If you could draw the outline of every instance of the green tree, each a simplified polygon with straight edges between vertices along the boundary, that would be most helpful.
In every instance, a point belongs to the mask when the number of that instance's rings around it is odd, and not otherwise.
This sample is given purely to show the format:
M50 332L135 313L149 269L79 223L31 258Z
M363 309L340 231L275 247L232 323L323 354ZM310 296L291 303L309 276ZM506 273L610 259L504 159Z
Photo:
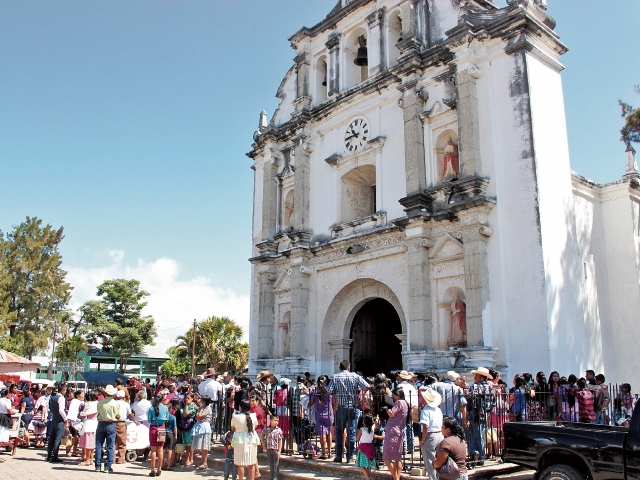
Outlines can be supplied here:
M57 347L54 356L58 362L70 361L74 361L78 359L78 355L80 351L87 352L88 345L85 338L79 335L75 335L63 340Z
M77 361L79 357L79 352L83 351L86 352L88 348L88 345L84 337L80 335L74 335L60 342L57 346L54 355L57 362ZM69 372L64 372L64 379L66 382L69 378Z
M178 375L184 374L190 372L190 362L187 360L178 358L177 346L171 346L165 352L172 358L160 366L162 373L173 376Z
M242 371L246 366L248 358L248 344L242 342L243 330L237 323L226 317L212 316L196 324L195 331L195 357L196 363L203 363L218 370L225 370ZM177 337L176 354L177 358L190 361L192 349L192 343L194 336L194 328L192 327L183 335Z
M148 303L142 300L150 294L140 288L140 282L136 280L115 279L103 282L97 289L97 295L103 298L99 301L88 301L80 308L81 316L81 329L89 342L101 344L103 348L118 356L120 365L120 371L124 374L124 360L132 355L141 353L145 345L155 345L156 329L154 320L152 316L142 316L142 310Z
M621 130L621 140L628 145L632 142L640 143L640 108L634 108L629 104L619 100L619 103L622 109L622 116L625 120L625 124ZM637 94L640 94L640 86L635 84L634 89Z
M55 229L49 225L43 227L42 221L37 218L26 217L26 221L17 226L5 237L0 234L0 339L4 345L11 345L13 351L30 358L34 355L44 352L57 329L71 297L72 287L65 281L66 271L61 269L62 258L58 250L63 237L63 228Z

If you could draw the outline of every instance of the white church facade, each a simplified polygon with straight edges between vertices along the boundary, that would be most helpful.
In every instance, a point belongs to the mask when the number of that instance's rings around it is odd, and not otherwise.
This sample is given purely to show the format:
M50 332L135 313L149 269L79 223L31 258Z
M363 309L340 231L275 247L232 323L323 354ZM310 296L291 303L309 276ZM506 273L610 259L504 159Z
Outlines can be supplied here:
M296 56L278 91L280 105L269 122L264 111L249 155L255 162L250 348L250 371L334 373L343 357L366 374L403 369L415 371L468 371L479 366L495 366L506 376L525 371L583 375L587 367L606 374L608 381L640 381L630 357L640 333L640 182L632 148L620 153L621 174L626 152L626 170L617 183L597 185L570 170L559 57L568 49L561 43L543 0L514 0L500 10L487 0L341 0L323 21L310 28L303 28L290 38Z

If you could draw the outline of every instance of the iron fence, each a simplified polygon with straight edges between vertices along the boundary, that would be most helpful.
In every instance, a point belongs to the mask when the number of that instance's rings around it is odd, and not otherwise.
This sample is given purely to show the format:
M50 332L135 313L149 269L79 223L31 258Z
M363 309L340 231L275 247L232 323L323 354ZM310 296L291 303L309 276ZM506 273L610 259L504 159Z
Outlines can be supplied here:
M610 384L606 386L609 401L602 401L598 395L600 386L590 386L594 400L595 419L587 419L581 406L577 387L565 386L536 391L526 387L518 390L497 388L491 393L473 394L452 389L442 391L441 411L446 415L455 417L465 430L469 464L501 455L504 445L503 424L513 421L542 421L585 422L625 426L639 395L632 395L618 386ZM386 432L388 420L382 398L376 398L369 390L357 391L358 401L350 405L337 405L333 396L299 386L292 386L258 393L259 407L264 413L262 421L257 427L258 432L268 424L270 415L278 415L280 427L284 432L283 452L284 456L301 455L307 458L338 457L356 459L356 432L362 425L364 415L371 414L376 420L375 428L378 434ZM410 412L400 428L404 443L403 464L406 471L414 467L423 467L424 463L419 446L420 424L412 420ZM215 402L216 415L213 424L213 441L220 442L223 435L230 430L231 417L239 405L234 391ZM375 440L377 468L383 465L382 457L383 441ZM424 406L419 400L418 411Z

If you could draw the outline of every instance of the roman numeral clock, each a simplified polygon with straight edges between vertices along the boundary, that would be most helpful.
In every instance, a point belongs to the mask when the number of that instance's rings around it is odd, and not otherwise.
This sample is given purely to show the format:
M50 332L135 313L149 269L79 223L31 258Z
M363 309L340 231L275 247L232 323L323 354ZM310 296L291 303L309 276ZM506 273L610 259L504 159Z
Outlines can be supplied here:
M345 133L344 141L346 150L353 153L362 150L370 137L370 128L366 120L362 117L358 117L351 121L347 127Z

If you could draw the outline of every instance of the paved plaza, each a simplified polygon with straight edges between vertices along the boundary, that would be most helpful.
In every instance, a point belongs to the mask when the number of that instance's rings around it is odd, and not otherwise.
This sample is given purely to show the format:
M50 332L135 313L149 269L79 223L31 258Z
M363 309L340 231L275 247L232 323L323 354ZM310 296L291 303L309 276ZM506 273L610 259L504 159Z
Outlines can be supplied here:
M90 478L106 478L107 474L95 472L93 467L79 466L78 460L70 458L59 464L51 464L45 461L46 450L31 448L27 449L19 449L14 457L4 452L0 453L0 459L6 460L0 464L0 480L24 480L25 476L32 480L67 480L71 478L78 478L77 473L84 479L84 473ZM176 465L175 471L162 471L161 478L167 480L209 478L217 480L224 478L216 462L210 462L210 468L204 472L196 472L193 467L183 467ZM147 477L149 472L149 462L139 461L113 465L114 473L107 478L116 478ZM296 468L286 468L281 471L281 477L292 480L310 479L315 480L321 480L330 478L335 479L331 474L326 476L302 471L298 472ZM533 478L531 472L521 472L507 475L498 475L492 478L498 479L521 480L529 480ZM470 477L486 478L491 476L479 469L470 471ZM262 479L268 480L265 467L266 462L261 462Z
M137 461L129 463L113 465L114 474L108 475L95 472L94 467L78 466L79 459L65 458L63 463L52 464L45 461L46 449L30 449L19 449L14 457L4 452L0 454L0 459L5 460L0 466L0 479L5 480L24 480L25 476L31 480L67 480L71 478L116 478L147 477L149 472L149 462ZM222 473L211 468L204 472L195 472L194 467L186 467L176 466L175 471L163 471L161 478L167 480L194 478L222 478ZM88 477L84 476L85 472Z

